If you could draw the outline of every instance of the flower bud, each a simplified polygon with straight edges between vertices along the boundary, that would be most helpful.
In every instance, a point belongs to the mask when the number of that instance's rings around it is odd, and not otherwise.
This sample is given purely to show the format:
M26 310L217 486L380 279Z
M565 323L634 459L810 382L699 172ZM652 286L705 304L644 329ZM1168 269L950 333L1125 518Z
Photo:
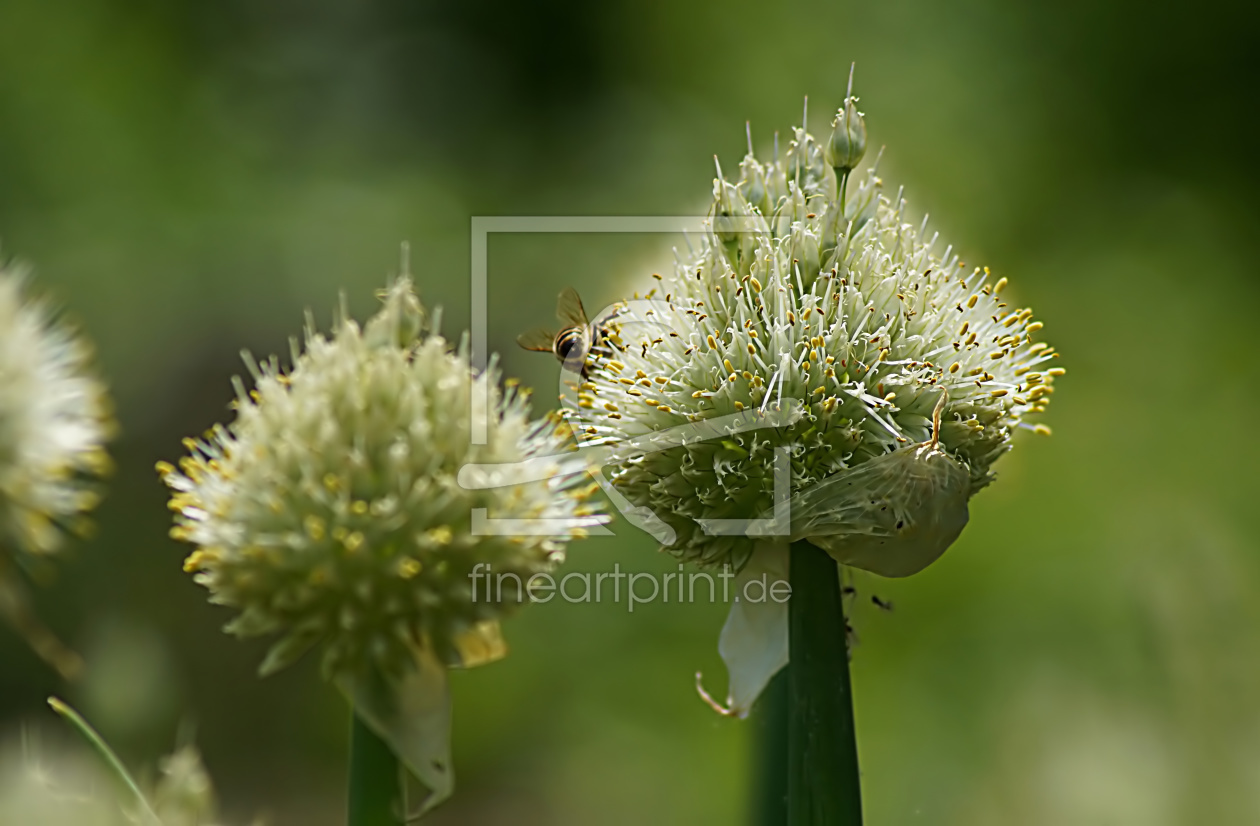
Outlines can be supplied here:
M849 96L833 121L833 130L825 149L827 163L835 169L838 175L847 174L855 168L863 157L866 146L866 131L862 113L856 109L857 98Z

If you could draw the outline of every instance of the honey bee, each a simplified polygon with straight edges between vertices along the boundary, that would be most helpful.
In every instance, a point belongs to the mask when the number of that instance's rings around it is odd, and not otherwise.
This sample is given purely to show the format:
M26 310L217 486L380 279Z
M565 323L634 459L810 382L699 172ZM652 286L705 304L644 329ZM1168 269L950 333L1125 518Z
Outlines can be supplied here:
M587 359L594 350L617 342L616 333L608 324L615 312L602 314L595 322L589 321L579 295L573 287L566 287L559 295L557 303L557 318L566 325L556 333L544 328L538 328L518 336L517 343L526 350L552 353L569 371L580 373L585 379L587 372Z

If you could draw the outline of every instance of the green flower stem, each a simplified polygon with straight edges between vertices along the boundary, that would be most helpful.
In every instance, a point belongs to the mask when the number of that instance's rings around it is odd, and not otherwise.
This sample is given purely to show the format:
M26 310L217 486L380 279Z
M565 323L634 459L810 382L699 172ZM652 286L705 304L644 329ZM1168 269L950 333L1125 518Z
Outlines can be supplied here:
M97 751L114 772L120 781L134 796L141 809L143 823L160 826L161 822L150 803L131 774L112 749L92 726L76 711L57 697L49 697L48 702L51 708L71 724Z
M789 680L787 670L783 669L772 678L753 710L755 754L753 813L752 823L756 826L787 826L788 766L789 743L788 738L788 700Z
M791 545L790 578L792 593L789 605L789 724L788 821L789 826L859 826L862 821L860 785L846 638L846 629L837 564L826 552L803 540Z
M358 714L354 712L352 722L348 784L348 826L398 826L401 822L394 805L401 799L400 773L397 758L385 742L362 721Z

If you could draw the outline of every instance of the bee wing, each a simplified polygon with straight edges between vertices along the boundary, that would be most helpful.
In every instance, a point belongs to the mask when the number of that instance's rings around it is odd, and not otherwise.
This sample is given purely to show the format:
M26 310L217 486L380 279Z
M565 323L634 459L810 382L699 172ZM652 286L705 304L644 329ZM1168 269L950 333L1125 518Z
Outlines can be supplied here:
M552 352L555 339L555 333L544 328L537 328L517 336L517 343L523 348L531 351Z
M589 322L580 297L576 290L571 287L566 287L559 295L557 303L557 317L567 326L586 328Z

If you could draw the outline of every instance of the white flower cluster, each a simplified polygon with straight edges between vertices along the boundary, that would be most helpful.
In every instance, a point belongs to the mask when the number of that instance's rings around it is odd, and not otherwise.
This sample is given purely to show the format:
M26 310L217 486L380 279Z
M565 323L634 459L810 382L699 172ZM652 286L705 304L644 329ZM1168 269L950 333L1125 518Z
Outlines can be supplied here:
M143 785L144 802L135 799L127 792L127 786L108 774L96 754L81 755L56 752L43 754L6 744L0 750L0 823L46 826L133 826L137 823L159 823L163 826L212 826L222 822L217 818L213 787L198 751L187 744L160 761L157 780Z
M22 297L27 274L20 268L0 267L0 553L41 555L56 551L66 531L81 532L88 527L83 515L95 506L100 497L92 483L111 467L104 446L113 429L110 408L104 385L90 373L91 347L63 324L57 323L45 304Z
M174 492L175 537L198 546L185 564L218 603L241 609L228 630L241 635L282 634L263 668L268 672L284 667L314 644L325 643L324 664L329 675L373 669L391 675L411 665L417 648L425 648L449 665L463 663L462 649L518 603L517 594L473 595L470 574L479 562L521 579L550 570L563 556L563 537L475 535L471 520L476 509L495 517L569 520L575 536L599 520L583 502L592 489L576 487L582 466L575 452L565 453L564 429L549 420L530 421L525 393L499 390L495 369L472 375L465 345L455 351L438 333L422 331L424 313L407 279L400 279L384 296L385 307L362 330L352 319L340 318L330 339L308 324L303 351L294 344L292 369L284 373L274 359L260 366L249 362L257 387L249 391L237 381L237 419L229 426L216 426L204 440L185 440L190 452L177 469L163 462L158 470ZM555 456L556 473L543 480L471 490L459 485L459 470L467 464L512 464L540 456ZM473 393L489 394L492 412L487 444L471 444L469 409Z
M873 167L849 184L865 150L866 126L850 95L824 147L800 127L784 156L761 162L750 149L733 184L718 171L706 234L644 298L622 302L564 409L580 439L607 452L618 505L682 559L739 570L738 586L752 578L790 579L788 542L810 541L844 564L886 576L911 576L939 558L968 523L968 499L993 479L993 462L1009 448L1016 428L1050 431L1027 420L1046 409L1059 368L1048 366L1058 353L1035 337L1042 326L1030 310L1006 303L1006 278L993 278L987 268L969 268L921 224L909 223L901 193L889 200ZM767 682L789 659L787 605L734 602L718 645L731 677L725 713L744 717Z
M104 445L114 429L108 397L103 383L90 373L91 347L65 324L58 321L46 304L23 297L27 274L22 268L0 265L0 618L13 627L44 660L70 678L82 667L79 657L64 646L35 616L20 570L35 571L61 546L68 532L83 535L92 527L86 515L99 502L99 480L111 467Z
M904 199L885 197L874 168L846 195L849 173L864 148L865 128L851 98L835 120L835 132L825 148L799 127L784 157L761 163L749 149L736 183L715 179L709 231L641 301L627 301L614 320L619 347L594 355L568 416L588 443L620 444L691 423L796 404L801 412L790 425L745 430L650 452L626 452L612 474L612 482L633 506L649 508L676 532L670 550L691 561L742 568L754 550L752 537L706 533L705 523L773 514L775 454L784 449L790 455L791 539L811 539L845 563L895 577L916 572L940 555L966 524L966 500L993 479L992 464L1010 447L1012 434L1033 415L1045 409L1057 369L1045 365L1058 354L1034 338L1041 326L1029 309L1007 305L1004 278L994 279L987 268L969 268L921 224L908 223Z
M493 569L498 581L526 582L562 561L565 543L606 520L585 502L597 486L583 486L586 464L568 440L568 428L556 419L530 420L526 393L500 390L495 368L473 374L466 340L454 350L426 317L408 278L400 278L383 294L384 308L362 328L343 313L327 338L308 320L304 349L293 341L292 368L285 373L274 359L260 366L248 360L256 388L237 382L236 421L212 429L203 440L185 440L190 453L175 467L162 462L157 469L173 492L174 537L198 546L184 565L211 593L211 601L240 609L227 630L242 636L280 634L262 667L263 674L283 668L311 647L322 644L324 672L349 696L358 714L429 788L426 809L450 794L450 706L445 669L480 664L505 654L498 621L527 598L522 590L473 590L478 569ZM486 443L472 443L472 400L489 399ZM544 527L540 530L500 531L477 525L480 519Z

